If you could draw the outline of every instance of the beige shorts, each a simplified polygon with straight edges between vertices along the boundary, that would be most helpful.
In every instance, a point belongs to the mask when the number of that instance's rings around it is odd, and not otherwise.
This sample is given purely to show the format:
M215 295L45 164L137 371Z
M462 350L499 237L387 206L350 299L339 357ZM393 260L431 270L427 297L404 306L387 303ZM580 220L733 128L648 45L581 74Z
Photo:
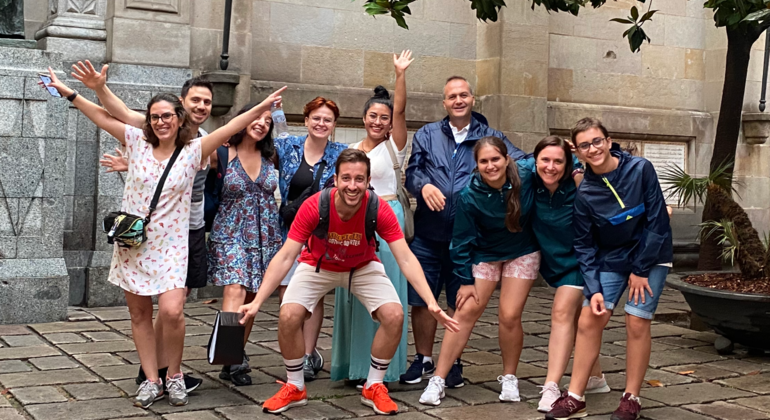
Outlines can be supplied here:
M500 281L502 277L509 278L515 278L533 280L537 278L540 264L541 256L540 251L534 252L511 260L494 262L483 262L473 266L472 271L474 278L482 279L495 282Z
M387 276L383 266L380 262L374 261L354 271L352 281L349 272L335 272L323 270L316 272L313 266L303 263L299 264L284 294L282 306L291 303L300 304L312 313L320 298L336 287L342 287L347 289L350 281L351 291L367 309L370 314L386 303L395 303L402 305L399 297L391 281Z

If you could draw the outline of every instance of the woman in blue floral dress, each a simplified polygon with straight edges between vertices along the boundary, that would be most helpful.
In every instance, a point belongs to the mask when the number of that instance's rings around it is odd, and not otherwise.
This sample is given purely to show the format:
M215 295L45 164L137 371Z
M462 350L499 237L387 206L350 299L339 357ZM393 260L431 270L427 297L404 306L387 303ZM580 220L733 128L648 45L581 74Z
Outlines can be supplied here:
M219 206L209 239L209 261L208 276L209 282L217 286L224 286L223 311L236 312L240 306L254 299L269 263L282 244L277 204L274 195L278 182L278 175L274 165L275 149L272 138L272 118L268 110L232 138L226 151L227 161L212 158L212 167L227 165L223 180ZM241 365L223 366L220 378L231 381L238 386L251 384L248 364L245 359ZM247 341L251 328L250 323L246 328L244 346ZM255 105L251 104L243 108L238 114L248 111ZM225 156L224 149L213 155Z

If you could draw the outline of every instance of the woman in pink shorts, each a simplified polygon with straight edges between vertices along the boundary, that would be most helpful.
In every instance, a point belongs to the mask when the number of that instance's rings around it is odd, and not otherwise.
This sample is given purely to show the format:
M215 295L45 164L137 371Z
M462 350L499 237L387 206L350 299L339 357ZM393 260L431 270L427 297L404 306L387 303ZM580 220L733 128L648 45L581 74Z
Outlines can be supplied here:
M532 187L533 172L531 168L517 165L508 155L504 142L496 137L486 137L478 141L474 148L474 155L477 165L469 185L461 192L458 202L450 251L454 267L454 274L463 282L457 295L457 307L454 317L461 325L458 333L445 332L435 373L420 399L420 404L439 405L444 395L447 377L453 362L460 357L476 322L483 313L489 300L497 286L501 282L500 304L498 309L499 323L499 340L503 361L503 372L498 378L502 389L499 399L505 402L520 401L516 371L523 345L523 332L521 317L526 300L540 266L540 253L530 222L534 193Z

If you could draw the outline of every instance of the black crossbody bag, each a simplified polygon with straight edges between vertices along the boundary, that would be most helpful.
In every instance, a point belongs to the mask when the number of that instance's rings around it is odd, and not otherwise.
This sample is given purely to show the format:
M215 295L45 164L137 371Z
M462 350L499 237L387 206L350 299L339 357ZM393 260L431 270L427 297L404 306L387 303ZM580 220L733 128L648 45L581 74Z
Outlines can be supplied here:
M107 235L107 242L110 244L117 242L120 247L137 247L147 240L146 228L150 221L151 216L157 205L166 179L171 169L183 147L177 147L170 158L168 163L157 185L146 217L143 217L120 211L110 213L103 219L103 230Z

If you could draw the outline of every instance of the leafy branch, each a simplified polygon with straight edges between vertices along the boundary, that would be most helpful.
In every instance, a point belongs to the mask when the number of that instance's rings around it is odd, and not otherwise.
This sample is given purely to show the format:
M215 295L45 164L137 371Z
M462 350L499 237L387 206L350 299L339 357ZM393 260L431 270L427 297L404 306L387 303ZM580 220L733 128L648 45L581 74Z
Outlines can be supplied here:
M644 41L650 42L651 40L642 27L646 21L651 21L653 16L658 10L652 10L652 0L650 0L647 12L640 17L638 8L634 5L630 10L630 15L627 19L619 18L610 19L612 21L623 24L633 25L623 33L623 37L628 39L629 45L632 52L638 52Z

